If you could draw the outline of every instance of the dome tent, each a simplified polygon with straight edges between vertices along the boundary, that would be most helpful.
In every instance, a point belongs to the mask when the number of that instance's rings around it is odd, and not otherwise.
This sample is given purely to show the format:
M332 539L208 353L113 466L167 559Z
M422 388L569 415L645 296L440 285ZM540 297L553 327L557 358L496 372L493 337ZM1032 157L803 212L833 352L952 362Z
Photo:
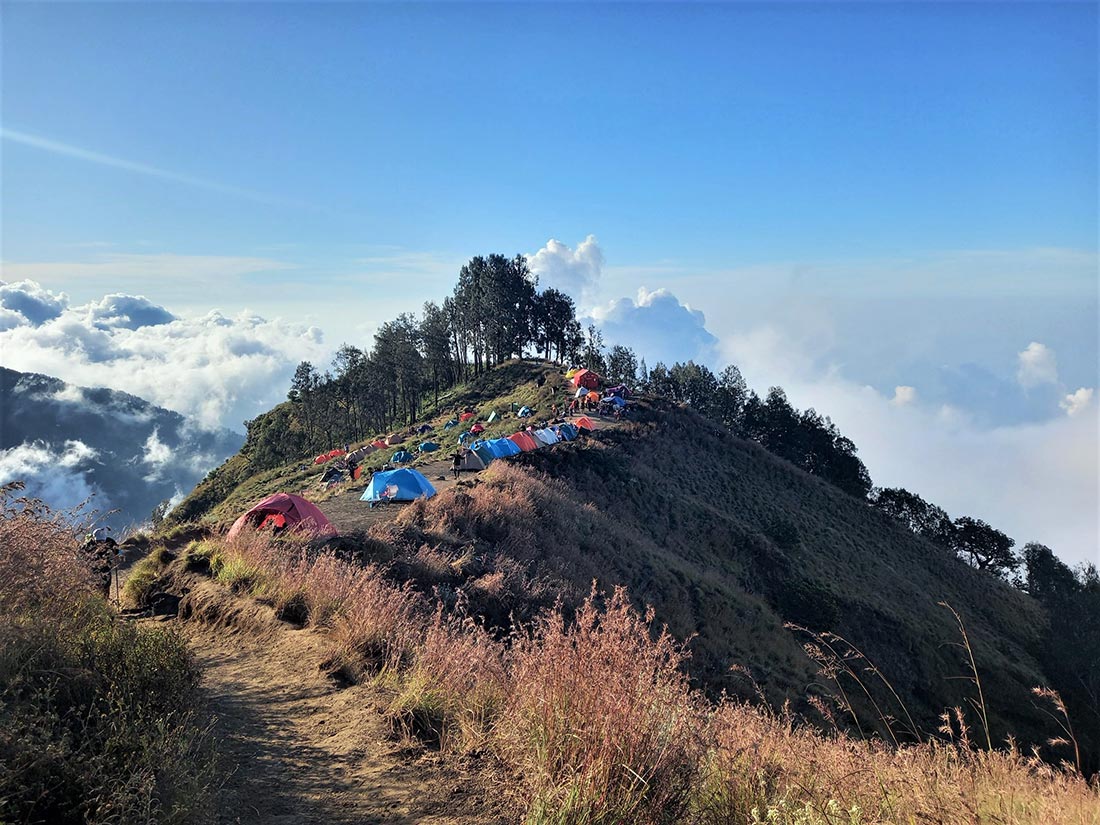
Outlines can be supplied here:
M247 511L234 522L227 535L227 539L231 540L248 527L256 528L271 516L284 516L286 530L313 533L317 535L330 536L337 536L337 531L317 506L299 496L280 492L262 500Z
M391 501L412 501L422 497L429 498L436 494L435 489L424 475L413 469L403 468L389 471L382 471L374 473L360 500L369 502L372 507L375 503Z

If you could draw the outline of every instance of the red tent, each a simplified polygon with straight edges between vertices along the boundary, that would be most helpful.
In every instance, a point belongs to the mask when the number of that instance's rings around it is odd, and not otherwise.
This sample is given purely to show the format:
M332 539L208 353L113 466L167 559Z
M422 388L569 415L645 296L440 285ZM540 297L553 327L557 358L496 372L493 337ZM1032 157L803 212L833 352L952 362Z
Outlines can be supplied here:
M379 450L384 449L388 446L386 442L382 439L378 439L370 443L372 446Z
M329 460L330 457L326 454L322 454L317 456L314 460L313 464L321 464Z
M323 536L337 536L337 531L321 511L313 504L298 496L284 493L276 493L255 505L234 522L227 535L227 539L232 539L247 527L255 528L263 524L265 520L273 516L281 516L285 518L285 527L289 530L307 532Z
M519 446L521 450L525 452L537 449L541 446L529 433L520 431L508 437L512 442Z
M463 412L459 418L460 422L464 422L473 418L474 418L475 414L471 412Z
M475 435L484 432L485 428L479 421L471 427L470 432Z
M575 387L583 387L590 390L596 390L599 388L600 378L597 374L587 369L581 369L574 375L572 380Z

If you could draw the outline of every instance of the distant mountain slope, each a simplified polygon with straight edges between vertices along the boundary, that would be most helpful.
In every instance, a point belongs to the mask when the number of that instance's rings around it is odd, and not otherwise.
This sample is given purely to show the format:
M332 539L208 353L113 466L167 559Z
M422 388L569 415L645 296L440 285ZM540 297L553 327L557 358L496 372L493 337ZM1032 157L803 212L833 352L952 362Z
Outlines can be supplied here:
M91 506L100 511L119 510L108 522L117 527L145 520L160 501L184 495L213 467L240 448L244 437L229 430L207 431L198 428L177 413L157 407L136 396L110 389L78 387L44 375L24 373L0 367L0 483L26 481L29 493L58 508L72 507L94 494Z

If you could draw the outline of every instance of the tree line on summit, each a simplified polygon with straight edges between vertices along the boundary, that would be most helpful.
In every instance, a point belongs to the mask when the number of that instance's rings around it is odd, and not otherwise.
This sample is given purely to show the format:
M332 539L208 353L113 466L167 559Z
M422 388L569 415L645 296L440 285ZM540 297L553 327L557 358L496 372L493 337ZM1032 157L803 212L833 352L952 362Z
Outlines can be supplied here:
M346 441L355 441L417 420L425 404L438 401L443 392L510 359L533 354L556 363L585 365L613 384L625 383L642 391L684 404L806 471L865 501L918 535L950 551L975 568L1013 582L1030 593L1046 586L1033 579L1057 560L1048 548L1030 543L1017 555L1013 539L980 519L963 516L952 520L943 509L902 488L875 488L852 440L844 436L830 419L813 409L796 410L780 387L772 387L763 398L748 388L738 368L731 364L718 373L692 361L649 367L628 346L606 345L599 328L581 326L572 297L551 287L541 290L523 255L476 256L461 268L454 291L440 303L426 302L419 317L407 312L379 326L369 350L344 343L337 352L329 369L321 372L309 361L298 364L285 403L247 423L246 451L254 467L267 469ZM1064 568L1081 589L1095 587L1096 568L1074 571Z

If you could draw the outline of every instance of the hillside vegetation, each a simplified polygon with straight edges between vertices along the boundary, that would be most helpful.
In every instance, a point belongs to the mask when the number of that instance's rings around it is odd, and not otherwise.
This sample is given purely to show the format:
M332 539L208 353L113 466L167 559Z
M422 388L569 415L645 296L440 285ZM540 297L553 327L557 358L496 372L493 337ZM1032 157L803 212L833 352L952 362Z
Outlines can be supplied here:
M387 562L387 577L438 597L448 609L461 605L498 636L508 634L513 620L531 620L561 597L567 611L577 608L595 580L604 588L624 585L636 606L651 605L676 639L690 639L688 672L711 696L765 697L774 708L789 700L796 711L825 725L814 696L847 705L834 712L839 725L904 741L922 740L939 728L943 710L961 706L992 743L1011 736L1054 759L1073 758L1071 751L1044 745L1054 732L1031 688L1051 685L1050 616L1040 600L962 562L950 549L916 534L888 514L682 406L653 398L639 405L629 423L601 430L585 443L566 444L496 463L473 484L406 508L365 535L345 537L339 545L354 559ZM226 525L257 499L277 490L305 490L318 471L307 461L235 476L226 470L249 464L247 448L203 483L173 515ZM564 394L560 373L551 365L511 362L453 391L427 419L439 428L455 407L508 411L512 402L545 408ZM962 617L985 695L984 717L972 715L973 672L953 610ZM1078 706L1083 764L1091 764L1095 746ZM516 420L505 418L489 431L512 432ZM367 464L384 462L391 451L380 451ZM868 691L852 684L853 674L863 679ZM326 494L310 493L324 507ZM1062 684L1080 674L1065 672Z

